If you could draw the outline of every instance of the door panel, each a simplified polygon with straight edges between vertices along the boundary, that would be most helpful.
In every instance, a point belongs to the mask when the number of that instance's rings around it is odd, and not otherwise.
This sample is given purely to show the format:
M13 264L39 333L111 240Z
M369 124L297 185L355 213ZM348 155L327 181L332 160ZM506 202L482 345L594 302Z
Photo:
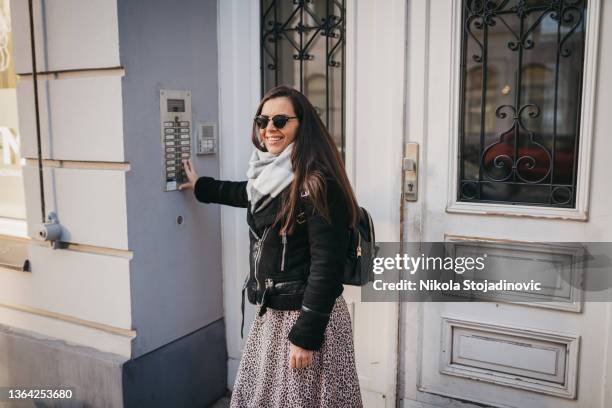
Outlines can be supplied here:
M410 1L408 8L409 32L407 50L408 67L406 124L408 141L420 143L419 196L418 202L404 203L404 239L411 242L474 239L495 243L496 253L517 252L517 244L532 248L532 243L612 241L612 215L608 204L612 196L604 178L612 172L612 164L608 159L612 144L607 131L612 124L602 101L602 81L609 83L601 74L612 69L612 44L603 34L611 30L612 6L589 0L586 15L586 31L581 108L579 121L580 139L576 157L577 164L575 206L533 205L511 198L507 200L460 201L459 128L461 121L461 84L459 80L462 30L462 0L433 0L428 2ZM403 304L400 312L401 348L400 398L405 406L471 406L470 402L502 407L602 408L606 406L605 381L610 365L603 356L608 356L609 303L582 302L580 294L560 285L554 292L555 299L545 304L513 303L505 299L492 299L488 302ZM494 112L504 103L501 99L484 109L485 121L507 121L512 119ZM499 90L503 90L513 75L500 73ZM530 96L527 92L522 103L528 104ZM524 122L534 118L527 114Z

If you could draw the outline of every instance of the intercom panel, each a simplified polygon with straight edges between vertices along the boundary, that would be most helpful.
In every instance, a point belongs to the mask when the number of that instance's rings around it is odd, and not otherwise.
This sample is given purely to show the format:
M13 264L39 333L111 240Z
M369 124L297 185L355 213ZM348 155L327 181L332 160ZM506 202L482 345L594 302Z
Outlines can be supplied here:
M196 155L212 155L217 153L218 140L217 133L217 124L214 122L204 122L200 121L195 123L197 127L196 134Z
M177 185L188 181L186 175L182 162L183 159L190 159L192 155L192 125L191 92L186 90L172 90L162 89L160 92L160 114L163 174L164 186L164 191L173 191L177 189Z

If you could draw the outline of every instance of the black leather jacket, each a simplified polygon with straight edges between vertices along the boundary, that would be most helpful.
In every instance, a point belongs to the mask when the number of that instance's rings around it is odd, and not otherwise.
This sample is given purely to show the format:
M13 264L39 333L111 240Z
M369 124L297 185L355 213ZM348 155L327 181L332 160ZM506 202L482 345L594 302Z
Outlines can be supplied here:
M263 315L268 307L281 310L300 310L300 315L288 336L291 343L309 350L318 350L323 343L325 330L336 299L343 292L342 275L348 247L348 214L346 201L336 180L328 177L326 181L326 204L329 211L331 224L320 214L316 213L308 196L301 198L300 211L294 231L291 235L279 236L280 224L272 225L280 205L282 194L278 195L264 208L252 215L246 191L247 182L223 181L208 177L200 177L195 184L194 193L198 201L206 203L217 203L246 208L250 240L250 271L243 288L243 322L244 318L244 289L251 304L261 304L258 314Z

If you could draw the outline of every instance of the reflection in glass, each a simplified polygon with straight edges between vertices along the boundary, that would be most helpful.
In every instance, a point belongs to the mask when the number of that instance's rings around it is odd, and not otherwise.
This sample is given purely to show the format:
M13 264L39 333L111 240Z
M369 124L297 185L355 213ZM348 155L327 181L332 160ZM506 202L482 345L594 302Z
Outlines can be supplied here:
M575 207L575 198L584 46L586 0L553 1L547 0L494 0L490 1L464 0L463 10L462 77L462 94L460 134L460 162L458 198L462 201L479 201L562 207Z
M20 152L20 141L18 125L16 86L17 78L15 72L10 13L10 5L8 0L0 0L0 218L25 219L25 206L21 167L22 163Z

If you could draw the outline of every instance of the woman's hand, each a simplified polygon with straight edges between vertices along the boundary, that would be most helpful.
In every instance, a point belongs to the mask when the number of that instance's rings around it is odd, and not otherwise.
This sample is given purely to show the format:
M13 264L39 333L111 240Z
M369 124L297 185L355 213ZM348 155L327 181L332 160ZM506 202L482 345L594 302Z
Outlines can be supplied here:
M199 176L195 170L191 161L192 159L182 160L183 167L184 165L186 175L189 181L187 183L183 183L178 185L178 190L189 189L195 189L195 184Z
M290 343L290 347L289 364L290 368L302 368L307 366L311 364L313 360L314 356L314 351L305 349Z

